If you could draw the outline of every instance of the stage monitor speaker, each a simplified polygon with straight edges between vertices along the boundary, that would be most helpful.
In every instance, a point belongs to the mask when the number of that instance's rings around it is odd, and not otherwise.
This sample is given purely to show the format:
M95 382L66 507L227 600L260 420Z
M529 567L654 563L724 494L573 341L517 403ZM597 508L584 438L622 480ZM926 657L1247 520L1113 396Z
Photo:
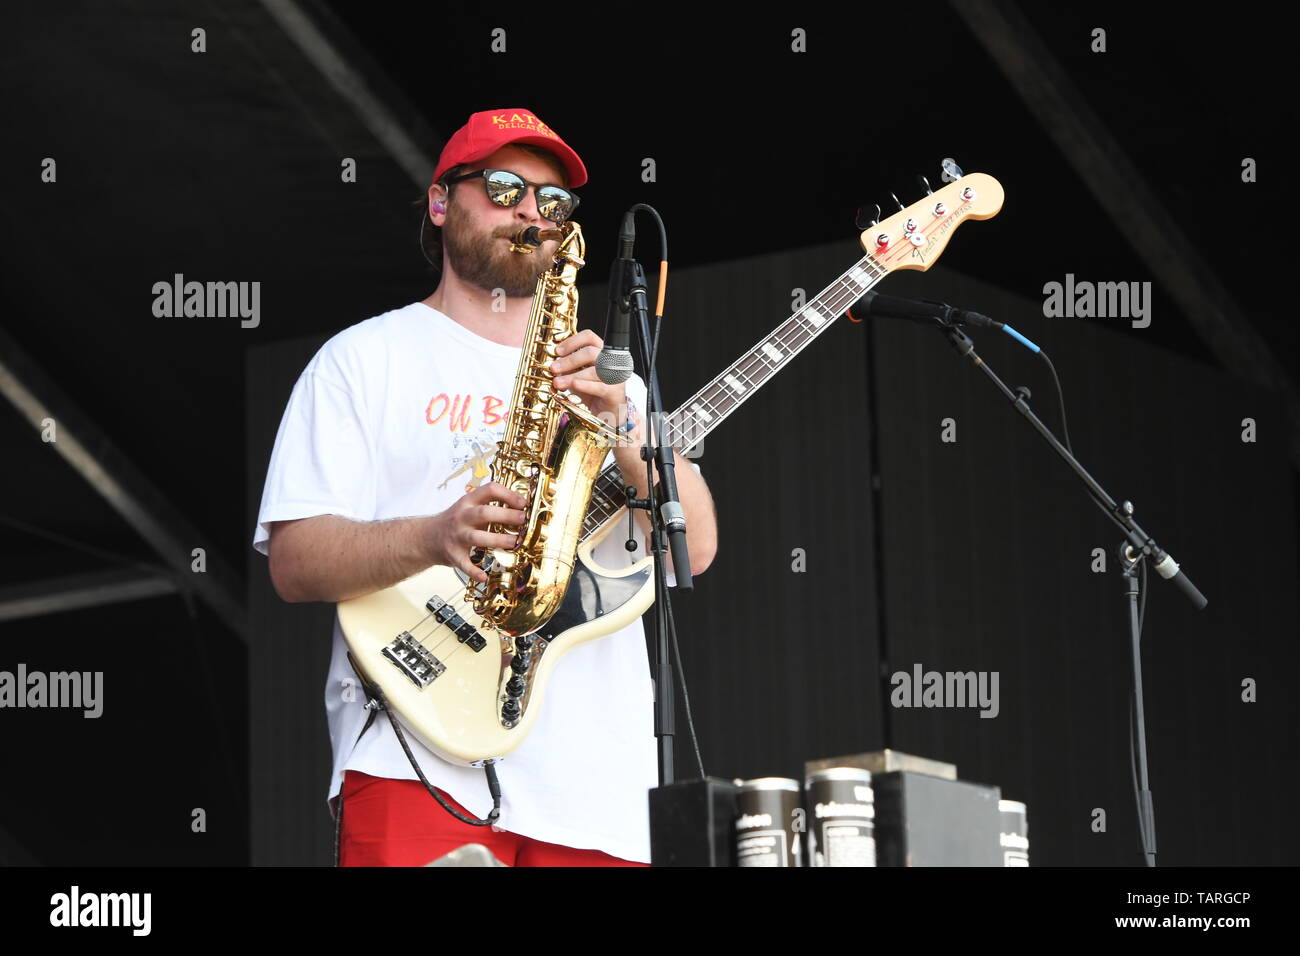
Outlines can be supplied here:
M875 833L878 866L1003 866L1000 838L999 788L910 772L891 772L873 775L873 783L876 813Z
M670 784L649 790L652 866L701 867L735 867L736 786L733 781L707 778Z

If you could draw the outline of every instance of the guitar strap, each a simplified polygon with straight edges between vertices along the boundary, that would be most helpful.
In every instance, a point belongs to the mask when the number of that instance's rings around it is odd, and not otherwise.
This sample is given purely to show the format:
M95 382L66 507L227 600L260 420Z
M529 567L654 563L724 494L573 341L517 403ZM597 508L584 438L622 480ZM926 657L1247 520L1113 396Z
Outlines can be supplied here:
M501 791L493 760L488 760L483 763L489 789L493 799L493 808L485 818L467 817L448 804L441 794L429 783L411 750L388 702L379 685L366 679L350 650L346 653L348 660L368 698L367 707L370 713L361 731L354 742L353 747L362 739L380 710L384 711L415 773L427 790L444 810L462 822L474 826L487 826L495 824L500 817ZM344 804L343 795L340 790L334 842L334 866L339 866L339 852Z

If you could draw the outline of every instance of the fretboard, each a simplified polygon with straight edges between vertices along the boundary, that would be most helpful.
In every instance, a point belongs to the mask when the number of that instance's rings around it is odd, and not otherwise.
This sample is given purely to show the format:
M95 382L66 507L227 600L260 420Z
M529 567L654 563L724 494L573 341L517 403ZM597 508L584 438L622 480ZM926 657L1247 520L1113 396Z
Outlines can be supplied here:
M668 417L664 424L665 439L674 447L686 453L695 446L838 318L887 273L865 256L765 337ZM584 539L600 528L625 506L624 484L616 465L611 465L603 470L595 483L583 530Z

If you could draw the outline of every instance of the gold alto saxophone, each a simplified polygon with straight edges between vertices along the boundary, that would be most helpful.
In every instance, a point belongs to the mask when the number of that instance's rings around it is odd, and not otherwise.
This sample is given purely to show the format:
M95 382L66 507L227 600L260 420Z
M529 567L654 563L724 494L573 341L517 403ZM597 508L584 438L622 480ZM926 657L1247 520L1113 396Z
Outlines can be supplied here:
M470 583L465 596L488 626L509 637L530 634L543 626L558 610L569 584L593 487L616 431L591 413L580 398L556 391L550 364L557 358L556 345L577 332L577 272L584 264L585 244L579 224L566 220L558 229L538 230L535 226L516 234L511 250L529 255L543 240L561 239L552 265L538 278L506 426L491 467L492 479L525 497L526 523L519 529L492 522L489 532L521 535L514 549L476 549L471 560L489 575L485 583Z

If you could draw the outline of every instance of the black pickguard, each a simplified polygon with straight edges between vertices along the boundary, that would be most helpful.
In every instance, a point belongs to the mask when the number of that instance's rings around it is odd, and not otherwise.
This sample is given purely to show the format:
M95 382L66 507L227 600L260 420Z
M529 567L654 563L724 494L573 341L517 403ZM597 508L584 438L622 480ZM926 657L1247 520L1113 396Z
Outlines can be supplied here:
M559 610L539 631L550 642L570 629L591 621L621 607L637 593L653 573L653 565L623 577L601 575L579 558Z

